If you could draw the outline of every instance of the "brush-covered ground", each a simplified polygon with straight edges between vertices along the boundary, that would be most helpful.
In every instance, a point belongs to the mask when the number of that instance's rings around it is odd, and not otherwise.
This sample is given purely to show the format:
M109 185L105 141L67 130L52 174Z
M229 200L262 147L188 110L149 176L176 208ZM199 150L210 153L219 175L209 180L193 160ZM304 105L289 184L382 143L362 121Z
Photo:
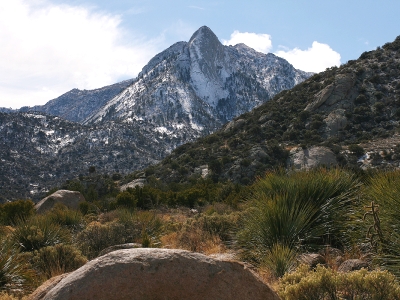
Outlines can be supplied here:
M279 293L282 299L400 299L400 171L355 172L339 169L319 169L292 173L281 170L268 173L250 186L201 180L188 184L163 186L154 182L142 187L119 192L117 185L120 178L109 178L93 175L67 182L61 188L81 191L89 201L81 203L79 210L72 210L57 204L52 210L40 215L35 212L34 203L28 200L20 200L0 205L0 283L1 299L17 299L26 297L47 279L66 272L71 272L102 253L107 247L127 243L137 243L139 247L179 248L245 262ZM371 268L347 273L337 272L338 267L330 252L325 249L340 249L345 259L366 257ZM300 263L300 254L322 252L327 264L312 269L308 266Z

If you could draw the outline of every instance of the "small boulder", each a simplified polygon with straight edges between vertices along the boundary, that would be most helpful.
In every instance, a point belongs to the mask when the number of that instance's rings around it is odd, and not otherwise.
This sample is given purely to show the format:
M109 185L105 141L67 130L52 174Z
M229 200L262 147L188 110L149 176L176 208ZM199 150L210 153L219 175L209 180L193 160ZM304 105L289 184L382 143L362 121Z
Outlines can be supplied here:
M242 264L238 262L214 259L201 254L182 250L168 249L140 248L134 249L118 250L97 258L89 262L63 279L42 298L56 300L66 299L73 300L84 299L88 300L129 299L186 299L190 300L217 299L266 300L270 299L279 300L278 296L251 271Z
M79 209L79 203L86 201L81 193L77 191L59 190L54 193L38 202L35 206L37 213L43 213L53 208L55 204L60 203L71 209Z
M362 268L366 268L367 269L369 267L368 263L362 260L358 259L350 259L345 261L339 266L338 271L341 272L349 272L362 269Z
M298 261L309 266L312 268L315 268L318 264L323 265L327 264L325 258L321 255L317 253L307 253L299 256Z

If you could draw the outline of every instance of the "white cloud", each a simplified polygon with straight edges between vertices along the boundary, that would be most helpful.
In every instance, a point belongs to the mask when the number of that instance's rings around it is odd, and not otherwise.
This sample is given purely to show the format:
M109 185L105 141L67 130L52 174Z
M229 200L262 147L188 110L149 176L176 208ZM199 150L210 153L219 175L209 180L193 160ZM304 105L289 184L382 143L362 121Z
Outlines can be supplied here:
M134 77L157 51L157 41L146 41L142 36L128 36L120 26L121 20L119 16L96 12L89 8L66 5L55 5L45 0L14 0L0 2L0 107L11 107L15 108L27 105L43 104L48 101L75 87L82 89L91 89L114 83L122 79Z
M230 39L228 40L224 40L222 41L224 45L235 45L241 43L243 43L259 52L267 53L271 50L272 46L271 36L267 34L261 34L245 32L234 31L231 35Z
M290 50L278 50L275 54L285 59L290 63L296 68L304 71L313 72L320 72L325 70L326 68L334 66L340 66L341 62L341 58L340 54L332 49L329 45L321 43L314 41L311 48L304 50L297 48Z

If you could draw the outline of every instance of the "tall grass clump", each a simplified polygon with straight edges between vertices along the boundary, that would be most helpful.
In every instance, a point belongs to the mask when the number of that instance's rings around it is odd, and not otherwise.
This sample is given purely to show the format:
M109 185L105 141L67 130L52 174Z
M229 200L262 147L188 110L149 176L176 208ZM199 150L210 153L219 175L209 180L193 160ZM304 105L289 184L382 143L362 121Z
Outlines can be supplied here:
M26 263L20 255L19 249L13 246L13 244L9 241L4 240L0 240L0 292L17 293L27 289L29 290L32 280L33 274L32 270L28 268Z
M269 173L253 185L249 199L249 208L243 219L243 228L238 234L238 243L242 250L242 255L244 259L250 260L254 263L267 266L274 275L279 277L291 269L297 252L317 248L323 245L330 244L337 246L346 238L346 229L344 223L351 215L352 203L356 198L360 185L353 174L337 169L328 170L324 169L304 171L288 174L281 172Z
M371 178L369 187L367 189L367 201L364 208L367 213L364 218L366 237L367 239L375 249L377 253L377 262L383 267L393 272L396 276L400 277L400 187L400 171L388 171L377 173ZM371 207L373 204L375 206L373 214Z

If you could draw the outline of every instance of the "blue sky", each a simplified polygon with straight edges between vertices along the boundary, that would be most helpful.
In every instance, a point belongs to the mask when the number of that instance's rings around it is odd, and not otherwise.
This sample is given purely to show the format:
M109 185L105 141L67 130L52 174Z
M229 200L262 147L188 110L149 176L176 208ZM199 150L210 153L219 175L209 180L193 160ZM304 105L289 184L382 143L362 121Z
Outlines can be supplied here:
M395 39L400 33L400 1L396 0L338 0L334 0L216 1L190 1L176 0L172 1L84 0L13 0L0 2L0 106L16 108L27 105L43 104L73 88L92 89L136 76L151 57L177 41L186 40L202 25L209 26L224 44L243 42L261 52L271 52L285 58L297 68L317 72L359 57L362 52L371 50Z

